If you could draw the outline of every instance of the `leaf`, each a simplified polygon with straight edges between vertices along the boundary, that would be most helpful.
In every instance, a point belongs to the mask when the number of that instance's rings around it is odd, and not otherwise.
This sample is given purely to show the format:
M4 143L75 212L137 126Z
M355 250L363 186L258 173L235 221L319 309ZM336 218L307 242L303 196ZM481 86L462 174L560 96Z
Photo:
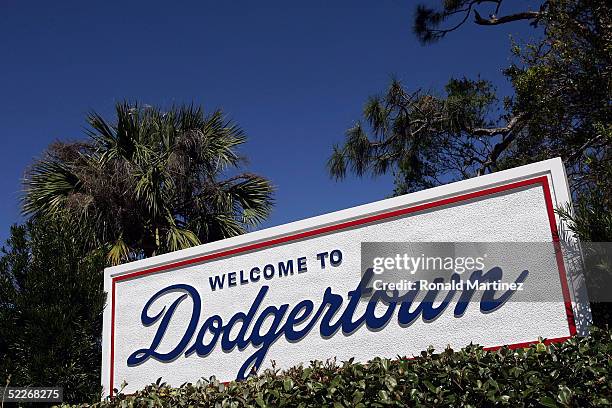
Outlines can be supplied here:
M352 400L353 404L356 404L362 401L364 394L363 392L359 391L355 391L353 394L353 398Z
M558 401L562 404L566 406L570 406L573 394L573 393L568 387L564 385L560 385L559 388Z
M385 384L389 390L389 391L393 391L393 390L397 385L397 380L391 375L387 375L385 378Z
M389 396L388 392L384 390L380 390L378 393L378 395L380 402L385 402L389 401Z
M537 401L544 406L551 408L557 408L559 407L555 401L555 400L551 398L548 396L544 396Z
M283 386L285 391L289 391L293 388L294 384L291 378L286 378L283 382Z

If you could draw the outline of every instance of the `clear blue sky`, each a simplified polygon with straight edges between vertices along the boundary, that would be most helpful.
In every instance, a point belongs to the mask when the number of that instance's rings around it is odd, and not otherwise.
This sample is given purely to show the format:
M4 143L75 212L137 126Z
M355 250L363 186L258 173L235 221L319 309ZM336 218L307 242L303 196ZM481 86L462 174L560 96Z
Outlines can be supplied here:
M300 2L273 1L259 2L235 1L132 1L110 2L1 0L0 7L0 175L0 239L6 239L10 225L20 220L19 202L23 172L52 140L82 139L85 114L93 109L109 117L116 101L127 99L158 106L195 102L210 110L219 106L245 130L250 140L243 150L250 160L248 169L270 178L277 188L275 209L266 227L382 199L390 194L394 185L390 177L357 179L335 182L326 175L325 165L333 143L342 142L345 129L357 120L367 96L383 91L394 74L409 88L440 89L450 77L475 76L491 79L504 94L510 90L500 71L509 63L509 35L530 36L533 30L523 23L485 29L470 24L436 45L420 46L411 31L415 1L322 1Z

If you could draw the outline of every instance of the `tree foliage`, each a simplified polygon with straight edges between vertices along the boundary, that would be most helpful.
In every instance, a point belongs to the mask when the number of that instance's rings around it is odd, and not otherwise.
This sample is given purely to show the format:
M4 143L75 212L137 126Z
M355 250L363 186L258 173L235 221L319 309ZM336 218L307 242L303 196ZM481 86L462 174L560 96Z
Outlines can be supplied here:
M40 217L66 215L76 220L92 235L94 247L106 247L109 260L114 264L124 261L189 247L195 245L241 234L263 221L271 210L273 189L269 181L255 174L237 172L244 160L236 151L246 140L242 131L233 123L224 119L221 110L206 116L200 108L189 106L173 108L166 112L156 108L121 103L116 106L116 123L110 123L96 113L89 114L88 141L73 143L58 142L50 146L43 158L34 164L25 181L24 213Z
M368 172L378 176L392 170L396 177L396 195L442 184L444 180L468 178L476 174L494 147L495 136L504 130L492 130L487 127L494 124L487 118L495 108L496 97L490 84L484 80L453 79L447 84L444 97L418 91L410 93L404 89L399 81L394 80L384 96L369 98L364 109L365 124L359 122L348 130L345 144L341 147L336 146L328 164L331 174L337 178L344 178L348 169L361 176ZM368 127L371 131L368 136Z
M328 164L330 175L342 179L349 170L357 175L393 172L396 178L396 194L399 194L557 156L564 158L573 191L578 192L596 188L606 190L607 201L612 195L610 179L612 164L610 149L612 138L612 11L609 3L595 0L554 0L542 2L537 11L526 11L498 18L503 1L454 0L443 2L441 10L419 5L415 18L415 33L423 42L430 43L439 40L468 21L469 16L474 12L476 23L482 25L501 24L519 20L527 20L541 28L542 36L538 41L512 44L514 63L504 71L514 88L514 96L501 100L497 98L491 84L483 79L451 79L442 95L407 90L397 81L393 81L387 92L381 96L370 98L364 107L364 120L348 130L345 143L335 147ZM477 9L490 4L495 7L488 19L483 18Z
M102 315L105 299L103 284L104 253L86 251L88 237L77 226L56 221L36 220L23 225L12 227L10 237L0 256L0 357L0 381L4 387L8 380L11 386L63 386L65 401L97 401L100 396L100 376Z

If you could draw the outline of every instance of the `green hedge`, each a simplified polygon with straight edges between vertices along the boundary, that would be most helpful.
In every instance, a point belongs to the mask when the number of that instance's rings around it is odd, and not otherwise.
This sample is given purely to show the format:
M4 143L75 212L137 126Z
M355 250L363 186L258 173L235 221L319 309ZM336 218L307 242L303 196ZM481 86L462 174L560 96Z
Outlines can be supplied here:
M436 355L433 349L422 352L422 357L415 359L375 359L365 365L350 361L339 364L332 362L313 362L307 367L297 366L286 371L268 370L257 377L225 385L214 379L200 381L196 384L186 384L178 388L171 388L160 381L133 395L122 395L96 405L102 407L143 407L162 406L185 407L195 406L206 407L342 407L424 406L428 407L451 406L537 406L562 407L610 406L612 401L612 331L594 329L589 337L572 339L560 344L538 343L526 349L486 351L477 346L470 346L460 351L447 350Z

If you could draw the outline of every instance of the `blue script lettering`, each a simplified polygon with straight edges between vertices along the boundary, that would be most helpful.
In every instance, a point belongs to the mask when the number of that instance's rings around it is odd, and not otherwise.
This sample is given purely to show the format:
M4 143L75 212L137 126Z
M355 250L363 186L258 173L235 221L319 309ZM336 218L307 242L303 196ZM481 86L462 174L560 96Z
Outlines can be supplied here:
M368 287L373 275L372 269L365 272L356 290L348 292L348 301L343 311L344 298L332 292L330 287L326 288L320 306L315 310L314 302L308 299L302 300L292 308L287 303L279 306L269 305L259 311L268 291L269 286L262 286L247 313L239 311L224 323L220 315L210 315L203 323L196 335L196 331L202 309L200 295L194 287L184 284L171 285L159 291L148 300L141 313L141 321L145 328L158 322L157 330L150 346L133 352L126 361L129 366L140 365L150 358L169 363L182 354L188 357L195 353L200 357L208 356L220 341L221 351L230 352L237 346L240 351L252 346L257 350L245 360L237 375L237 379L243 379L258 370L273 343L283 336L290 342L301 341L319 321L319 334L325 338L333 337L340 329L346 335L350 335L364 325L371 331L381 330L388 324L396 310L398 322L401 327L407 327L420 317L427 323L432 322L444 312L456 294L456 290L449 290L443 299L436 299L440 293L436 290L429 290L419 304L413 305L419 290L414 289L399 297L380 291L371 294L372 289ZM189 324L178 344L169 352L160 354L157 350L167 331L177 307L188 298L191 302L192 311ZM484 291L480 300L480 313L489 313L496 310L511 298L515 291L510 290L498 295L494 289ZM495 267L486 272L474 271L469 279L473 282L500 282L503 274L501 268ZM175 292L184 293L154 316L149 316L149 309L161 296ZM474 293L474 289L462 290L454 310L454 315L457 319L463 316ZM365 310L361 316L356 317L355 312L360 300L367 294L371 295ZM529 272L524 270L514 283L525 282ZM375 313L378 305L387 306L383 314L378 317ZM231 334L232 328L238 323L242 324L238 333ZM263 323L271 320L266 331L262 332ZM453 274L450 280L459 280L459 275ZM205 343L206 333L211 333L210 340ZM188 346L195 334L195 340L192 345ZM440 277L433 282L443 281ZM299 330L295 327L304 324ZM252 324L251 332L247 333Z
M144 326L149 326L156 322L163 315L155 336L150 347L146 349L140 349L130 355L127 361L128 365L137 365L147 360L151 357L160 361L172 361L181 354L189 342L198 323L200 314L201 304L200 296L195 288L189 285L183 284L176 284L167 287L161 290L151 297L144 307L141 316L141 321ZM174 313L179 304L188 296L191 297L193 303L192 316L188 327L183 337L173 350L165 354L157 352L156 350L162 340ZM156 316L149 316L148 311L151 305L161 296L169 293L181 291L188 292L181 296L171 304L167 311L165 306Z

